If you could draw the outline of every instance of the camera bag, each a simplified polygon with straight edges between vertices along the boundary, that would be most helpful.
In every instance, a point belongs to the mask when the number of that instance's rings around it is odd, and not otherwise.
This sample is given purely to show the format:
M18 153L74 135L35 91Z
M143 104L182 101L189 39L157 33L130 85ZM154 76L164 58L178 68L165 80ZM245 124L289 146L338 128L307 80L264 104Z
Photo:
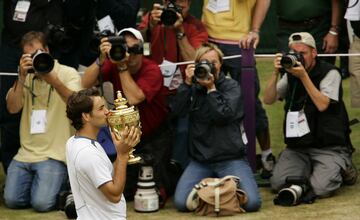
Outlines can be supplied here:
M228 216L236 214L246 212L241 206L247 202L247 197L246 193L238 188L239 177L233 176L226 176L222 178L206 178L200 181L200 183L196 184L189 195L186 204L188 209L195 212L196 215L209 216Z

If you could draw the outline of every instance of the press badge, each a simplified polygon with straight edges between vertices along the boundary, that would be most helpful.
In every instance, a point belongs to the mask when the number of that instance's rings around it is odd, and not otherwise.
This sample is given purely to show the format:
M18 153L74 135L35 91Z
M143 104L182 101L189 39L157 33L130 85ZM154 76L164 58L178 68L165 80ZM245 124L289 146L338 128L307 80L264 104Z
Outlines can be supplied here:
M164 78L164 85L165 87L169 87L174 76L177 66L177 65L169 61L165 60L161 63L160 67L162 74Z
M115 26L110 16L108 15L102 18L97 21L98 27L101 33L102 32L108 30L112 33L115 33Z
M298 121L298 130L299 128L298 133L299 137L301 137L309 133L310 131L307 120L306 116L304 112L305 111L301 111L299 112Z
M304 112L302 111L297 111L293 112L289 111L287 114L286 119L286 137L290 138L291 137L301 137L305 135L310 132L310 131L306 117Z
M229 0L209 0L208 2L207 9L211 11L213 13L223 12L231 10L230 9L230 4Z
M15 21L24 22L26 21L27 14L29 10L31 2L28 0L19 0L16 5L15 10L13 17L14 22Z
M44 110L32 110L31 119L31 124L30 133L33 134L38 134L45 133L46 129L47 122L46 113L48 111Z
M290 112L287 112L286 121L286 137L290 138L291 137L298 137L298 118L299 112L295 111L297 112L288 111Z

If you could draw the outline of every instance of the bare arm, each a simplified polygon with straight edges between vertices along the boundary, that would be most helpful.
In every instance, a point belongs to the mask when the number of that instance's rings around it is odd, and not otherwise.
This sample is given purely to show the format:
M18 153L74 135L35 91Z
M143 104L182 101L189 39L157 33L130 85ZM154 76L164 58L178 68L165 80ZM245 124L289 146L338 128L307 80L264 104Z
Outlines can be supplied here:
M263 98L264 103L270 105L274 103L278 100L277 88L276 87L278 79L279 73L280 72L274 71L271 77L266 86Z
M23 54L20 59L19 64L19 73L18 80L14 83L13 87L9 90L6 100L7 104L7 108L9 112L10 113L15 114L13 113L18 113L23 107L23 90L25 79L29 69L32 69L32 59L30 54Z
M119 72L119 75L121 83L122 88L126 98L127 98L129 105L136 105L144 101L146 97L142 90L136 83L132 77L130 72L128 71L130 70L126 70L122 72Z
M310 79L307 73L304 76L300 78L309 96L319 111L321 112L325 111L328 107L330 103L330 98L320 92L315 86Z
M177 13L178 18L177 20L174 24L174 29L176 33L176 34L181 33L185 34L181 39L177 39L178 45L179 45L180 53L184 60L185 61L187 61L194 60L195 56L195 49L190 43L186 35L185 30L183 26L183 19L184 19L180 13Z
M121 138L117 136L113 131L112 134L112 138L114 143L116 147L117 154L117 158L113 164L114 168L113 180L104 184L99 187L100 191L113 203L118 203L121 199L122 194L125 186L126 178L126 171L128 158L128 154L131 149L138 144L140 140L141 132L138 128L132 127L129 132L128 128L123 132Z
M101 39L101 43L99 47L100 53L98 60L91 64L85 71L83 77L82 75L81 83L83 88L90 88L94 86L98 83L98 77L100 73L100 68L102 67L100 66L104 64L106 58L106 54L108 54L111 48L111 43L108 42L106 37Z
M280 62L282 55L283 54L278 53L275 58L274 61L274 71L269 81L266 86L263 98L264 103L270 105L274 103L278 100L279 96L277 93L277 89L276 86L278 81L278 77L280 72L279 70L281 67Z
M240 39L239 44L241 48L249 49L252 44L254 48L256 48L260 40L259 34L261 27L266 15L271 2L271 0L257 0L255 5L254 12L252 19L250 32L247 35Z
M94 86L98 83L98 76L100 72L100 67L94 61L94 63L87 67L81 79L81 83L83 88L90 88Z
M23 85L25 78L19 75L19 79L16 81L15 82L13 86L9 91L6 100L7 104L7 108L9 112L9 113L14 114L19 112L23 107Z
M300 79L307 92L307 93L319 111L321 112L325 111L328 107L330 103L330 98L325 95L319 90L318 90L309 77L308 73L306 71L300 62L296 62L298 66L291 68L291 71L289 71L291 74Z
M323 49L325 53L335 53L338 47L339 35L338 37L339 31L339 26L341 22L342 16L342 9L341 11L342 6L342 2L339 0L331 0L331 12L332 10L331 17L331 26L329 32L330 33L327 33L323 39L323 44L322 49Z

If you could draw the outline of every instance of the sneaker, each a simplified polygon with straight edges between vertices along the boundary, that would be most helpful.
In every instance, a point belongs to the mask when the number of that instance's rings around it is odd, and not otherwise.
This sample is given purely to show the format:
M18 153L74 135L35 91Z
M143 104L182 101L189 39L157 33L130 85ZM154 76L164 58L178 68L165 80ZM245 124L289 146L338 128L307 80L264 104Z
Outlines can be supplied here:
M346 185L354 185L356 183L358 174L357 168L355 166L353 162L351 162L351 163L342 174L343 179L343 183Z
M263 167L261 174L260 173L261 178L265 179L269 179L272 175L272 172L276 162L275 157L271 152L266 158L266 160L261 162Z

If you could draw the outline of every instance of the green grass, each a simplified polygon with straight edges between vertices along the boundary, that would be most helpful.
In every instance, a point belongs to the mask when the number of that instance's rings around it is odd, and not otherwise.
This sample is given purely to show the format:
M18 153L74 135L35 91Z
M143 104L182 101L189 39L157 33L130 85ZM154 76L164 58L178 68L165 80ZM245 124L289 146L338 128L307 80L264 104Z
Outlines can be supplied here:
M225 217L223 219L261 220L263 219L290 220L319 219L334 220L343 219L360 220L360 184L358 183L353 186L342 187L333 197L316 201L313 205L301 205L294 207L284 207L274 206L272 202L274 195L270 192L269 188L260 188L263 202L260 212L242 214L241 216ZM283 103L279 102L270 106L265 105L270 124L270 129L273 153L277 156L284 147L282 133L283 107ZM210 219L208 218L196 216L192 213L180 213L175 210L171 201L169 201L164 209L154 213L146 214L138 213L134 212L132 201L128 203L128 219L154 220L163 219L175 219L179 220L200 219ZM25 219L32 220L43 220L47 219L56 220L67 219L63 212L56 211L48 213L36 213L30 209L24 210L11 210L4 207L3 201L0 199L0 220L10 219L13 220L21 220ZM272 72L272 61L267 59L259 59L257 63L262 88L265 88L266 83ZM360 143L360 123L352 127L352 132L351 136L354 147L357 149L353 158L356 165L360 167L359 149ZM349 78L343 82L344 96L350 119L355 118L360 119L360 109L356 109L350 108L349 89ZM0 173L0 185L3 185L4 177L3 173Z

